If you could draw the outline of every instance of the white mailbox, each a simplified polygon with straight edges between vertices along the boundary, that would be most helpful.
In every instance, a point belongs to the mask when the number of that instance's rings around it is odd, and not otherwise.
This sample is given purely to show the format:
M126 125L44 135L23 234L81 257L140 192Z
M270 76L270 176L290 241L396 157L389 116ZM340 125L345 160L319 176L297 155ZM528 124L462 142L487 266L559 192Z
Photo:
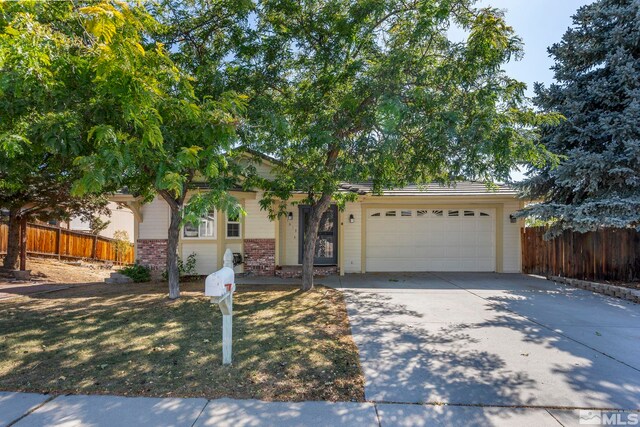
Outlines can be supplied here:
M206 277L205 284L205 296L216 297L220 297L226 295L227 293L235 291L234 270L228 267L224 267Z
M222 359L224 365L231 364L232 360L232 327L233 305L233 294L235 290L235 275L232 266L233 255L228 248L224 255L224 267L208 276L205 280L205 296L211 297L211 302L218 305L222 315Z

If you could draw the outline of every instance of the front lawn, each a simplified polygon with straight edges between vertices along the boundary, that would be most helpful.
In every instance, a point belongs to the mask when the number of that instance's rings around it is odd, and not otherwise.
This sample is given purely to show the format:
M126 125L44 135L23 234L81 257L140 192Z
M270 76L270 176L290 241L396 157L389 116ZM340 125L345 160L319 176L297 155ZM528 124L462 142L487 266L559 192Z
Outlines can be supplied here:
M182 298L174 302L166 300L166 283L128 285L92 285L28 297L20 297L0 302L0 390L60 393L92 393L125 395L254 398L268 400L320 400L343 401L364 399L363 380L356 347L352 339L342 295L333 289L321 287L305 294L290 286L238 286L234 303L234 362L232 366L221 366L221 313L203 295L203 283L182 284Z

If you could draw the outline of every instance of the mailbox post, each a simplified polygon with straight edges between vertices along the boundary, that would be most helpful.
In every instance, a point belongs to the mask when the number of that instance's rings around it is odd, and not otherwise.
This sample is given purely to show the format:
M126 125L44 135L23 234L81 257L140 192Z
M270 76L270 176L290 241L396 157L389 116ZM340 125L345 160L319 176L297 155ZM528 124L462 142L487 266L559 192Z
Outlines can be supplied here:
M235 281L233 267L233 255L229 248L224 255L224 267L208 276L205 281L205 295L211 297L211 302L218 305L222 314L223 319L222 332L222 343L223 365L232 364L232 327L233 305L233 293L235 290Z

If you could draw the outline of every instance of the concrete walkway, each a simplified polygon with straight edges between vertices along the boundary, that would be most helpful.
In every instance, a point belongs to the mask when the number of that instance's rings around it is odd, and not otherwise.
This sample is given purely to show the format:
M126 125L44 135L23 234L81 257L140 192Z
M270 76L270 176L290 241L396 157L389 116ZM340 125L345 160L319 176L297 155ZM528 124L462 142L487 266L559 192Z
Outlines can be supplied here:
M307 402L295 403L224 399L210 400L195 398L190 399L71 395L67 396L52 396L36 394L0 392L0 426L14 426L25 427L48 426L78 427L82 426L113 427L165 426L170 427L195 427L214 426L218 427L305 426L357 427L420 426L575 426L579 426L579 413L575 411L515 408L421 405L404 404Z
M640 403L640 305L520 274L468 273L384 274L348 275L328 284L341 288L345 292L354 340L358 346L365 379L366 400L380 402L523 407L639 410Z

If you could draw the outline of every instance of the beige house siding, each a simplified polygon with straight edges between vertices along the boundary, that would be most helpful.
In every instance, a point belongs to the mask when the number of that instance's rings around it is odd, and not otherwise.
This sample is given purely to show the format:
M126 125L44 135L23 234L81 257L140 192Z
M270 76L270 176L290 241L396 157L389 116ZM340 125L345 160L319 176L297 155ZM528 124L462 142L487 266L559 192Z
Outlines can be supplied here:
M192 253L196 253L196 266L197 274L206 275L218 269L222 264L223 252L228 248L235 252L243 254L243 239L226 239L226 216L218 211L216 215L217 227L216 238L204 239L185 239L180 232L179 249L179 256L185 260ZM170 213L168 205L160 197L156 197L152 202L142 206L141 211L144 220L139 223L138 239L144 240L149 239L167 239L170 219ZM246 234L247 219L251 213L252 220L248 226L258 235L274 237L274 232L269 231L269 227L264 227L260 224L268 223L273 230L274 225L256 211L257 204L257 200L245 200L238 198L248 212L248 216L242 219L242 233ZM235 268L236 273L242 273L244 268L240 265Z
M505 203L503 210L503 237L504 241L503 250L503 272L508 273L515 273L521 271L521 243L520 235L523 222L518 220L516 223L511 223L510 215L516 212L520 208L520 204L518 200L513 200L515 201Z
M361 223L363 219L361 215L361 208L360 203L347 203L343 216L342 226L343 228L343 234L342 247L338 248L339 254L342 249L342 256L344 273L359 273L361 270ZM349 222L350 215L354 215L354 223Z
M100 235L111 238L113 238L115 231L123 230L127 232L130 241L134 241L134 216L132 211L128 208L120 207L112 202L107 206L111 211L111 216L103 219L110 221L109 225L107 227Z
M253 166L257 169L256 170L257 175L263 178L269 179L273 179L274 177L271 166L264 162L263 162L256 164L254 162Z
M495 210L495 265L496 271L510 273L521 271L521 247L520 236L522 221L515 223L510 222L510 216L520 208L520 202L511 195L492 195L435 196L363 196L359 201L347 204L345 210L339 213L339 234L338 262L342 273L359 273L366 269L366 210L384 207L392 208L453 207L489 208ZM248 239L273 239L275 243L275 261L277 265L299 265L298 251L300 234L298 205L289 204L287 211L292 213L292 220L287 215L275 221L269 220L267 211L260 210L261 193L236 193L247 214L242 220L242 239L226 239L226 218L219 211L217 217L218 224L216 239L198 240L180 239L180 255L185 258L194 251L197 255L197 268L199 274L208 274L222 266L222 256L227 248L244 255L245 246L243 242ZM166 239L169 222L169 208L163 200L157 197L152 202L141 207L143 222L139 223L138 239ZM244 272L243 266L237 266L236 273ZM354 222L350 223L349 218L353 214Z
M250 156L243 156L237 160L237 163L244 168L249 167L254 167L257 175L262 178L273 180L274 176L272 169L272 165L269 161L261 159L261 160L257 162Z
M161 197L156 196L152 202L142 206L141 211L143 221L139 224L138 239L168 239L168 229L170 221L170 210L168 205Z
M245 238L252 239L272 239L276 238L276 225L274 221L270 221L267 212L260 209L259 201L262 196L261 193L257 193L255 199L248 199L244 201L244 208L246 212L246 215L244 219L245 231Z
M186 261L187 257L192 253L196 253L196 272L200 275L206 275L210 274L218 269L218 255L216 242L211 240L204 240L200 241L196 240L184 240L181 244L181 258Z
M286 209L293 214L293 218L291 220L287 217L285 217L285 259L283 265L295 265L299 264L298 249L299 242L298 238L299 220L299 211L297 205L288 205L290 206Z

